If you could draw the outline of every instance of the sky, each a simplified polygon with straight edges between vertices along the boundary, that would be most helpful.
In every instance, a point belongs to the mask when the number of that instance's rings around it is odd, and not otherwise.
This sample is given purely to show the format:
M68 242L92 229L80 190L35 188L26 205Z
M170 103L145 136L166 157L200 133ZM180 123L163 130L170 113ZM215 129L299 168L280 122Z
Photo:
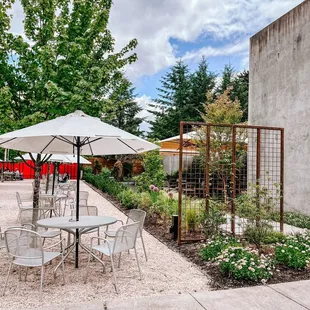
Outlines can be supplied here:
M152 118L146 110L148 105L157 95L156 88L160 86L160 79L177 60L181 59L186 62L191 70L195 69L202 56L206 57L209 64L209 69L220 76L224 65L230 63L237 72L248 68L249 60L249 38L256 33L303 1L299 0L115 0L112 9L108 26L116 40L116 52L134 38L138 39L138 46L135 51L138 56L138 61L126 68L126 74L136 88L137 101L144 110L139 114L147 119ZM20 4L17 0L13 7L13 18L11 24L11 31L19 34L23 32L22 20L23 12ZM143 122L141 129L148 131L149 127L148 122Z

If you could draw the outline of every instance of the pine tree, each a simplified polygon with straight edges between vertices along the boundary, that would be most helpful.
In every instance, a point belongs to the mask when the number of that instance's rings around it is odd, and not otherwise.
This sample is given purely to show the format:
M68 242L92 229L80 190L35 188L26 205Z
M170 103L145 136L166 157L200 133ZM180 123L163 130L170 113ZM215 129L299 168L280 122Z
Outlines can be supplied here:
M162 88L158 88L159 94L154 105L149 105L152 109L148 111L155 115L155 121L150 121L151 127L151 132L149 136L156 139L162 139L179 134L179 124L181 120L191 120L193 114L196 116L197 112L190 102L191 88L190 73L187 65L182 61L178 61L165 75L161 80Z
M197 110L198 115L194 120L201 121L200 113L204 111L203 105L205 104L206 100L206 96L208 92L214 89L215 85L216 74L209 72L208 68L208 64L205 57L202 57L202 59L198 65L197 71L192 74L191 79L191 104L195 106Z
M135 135L141 135L142 133L140 130L140 125L144 119L137 116L142 109L135 100L135 95L134 93L135 89L130 81L122 75L113 86L113 88L109 96L107 105L104 110L104 115L103 120L111 124L112 125L131 133Z
M232 87L235 71L234 67L230 64L224 66L224 70L222 71L222 75L221 82L218 87L217 87L215 92L218 94L223 94L227 89Z

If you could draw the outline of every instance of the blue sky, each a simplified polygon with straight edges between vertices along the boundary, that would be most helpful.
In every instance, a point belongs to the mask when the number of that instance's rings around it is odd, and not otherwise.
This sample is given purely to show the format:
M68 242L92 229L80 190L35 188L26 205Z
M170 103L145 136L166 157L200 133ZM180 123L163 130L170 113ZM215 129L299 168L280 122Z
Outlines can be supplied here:
M219 75L225 64L231 63L237 71L248 69L249 49L249 38L254 34L302 2L302 0L114 0L114 4L110 15L109 28L116 40L116 51L122 48L134 37L139 41L136 50L138 61L126 68L126 74L136 87L137 99L143 110L140 115L149 118L150 116L146 111L148 105L157 95L156 88L160 85L159 80L180 57L188 64L191 69L195 69L202 56L207 58L210 70ZM10 30L15 33L23 33L23 28L22 24L23 14L19 1L17 0L12 9L13 17ZM148 125L145 121L142 126L143 130L148 130Z

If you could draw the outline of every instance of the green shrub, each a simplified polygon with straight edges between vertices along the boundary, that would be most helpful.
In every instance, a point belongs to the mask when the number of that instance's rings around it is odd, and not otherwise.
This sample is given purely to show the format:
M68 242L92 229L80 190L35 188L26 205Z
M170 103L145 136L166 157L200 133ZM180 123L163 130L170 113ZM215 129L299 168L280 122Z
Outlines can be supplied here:
M159 152L159 149L153 151L147 152L143 154L143 162L144 172L140 175L135 178L136 183L140 191L149 190L150 185L154 185L160 189L162 189L164 185L165 175L166 177L164 170L162 157Z
M254 244L258 250L261 250L262 245L267 237L272 231L272 226L267 223L262 222L258 222L256 226L256 224L250 224L246 225L244 233L244 237L246 238L248 242Z
M139 196L139 207L147 212L148 212L151 207L152 207L153 203L151 198L149 192L140 192L138 198Z
M282 244L278 244L275 249L275 259L277 263L285 265L291 268L298 269L304 269L308 264L310 260L310 240L308 235L296 235L294 236L288 236Z
M157 198L153 203L151 211L161 214L164 217L169 217L172 215L177 213L178 207L178 201L174 199L169 198L164 192L159 192L157 196Z
M130 209L134 209L139 207L139 195L132 190L131 189L127 189L122 191L117 194L117 197L125 208Z
M210 212L205 212L202 219L203 228L206 239L209 239L220 234L221 230L221 225L226 223L226 219L225 212L223 209L224 208L224 204L216 201L210 200L209 211Z
M219 235L213 239L208 242L200 251L200 253L202 257L205 261L213 261L221 254L223 250L230 246L237 246L239 245L238 240L234 238L221 235Z
M269 232L268 232L263 241L264 244L273 244L281 242L284 242L286 240L286 236L281 232L273 231Z
M274 264L272 260L263 256L260 257L255 253L242 247L236 247L232 246L225 249L220 256L218 256L217 260L219 263L219 267L221 272L238 280L244 280L257 282L260 281L265 282L270 279L273 273Z

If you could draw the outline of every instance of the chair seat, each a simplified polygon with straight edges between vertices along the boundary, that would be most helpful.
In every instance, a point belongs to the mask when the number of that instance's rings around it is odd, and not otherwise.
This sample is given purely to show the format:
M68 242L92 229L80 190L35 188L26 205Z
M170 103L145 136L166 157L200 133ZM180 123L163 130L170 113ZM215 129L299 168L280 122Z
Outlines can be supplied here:
M115 247L113 252L114 241L109 241L110 248L114 255L115 254L116 254L124 251L128 249L128 245L124 242L117 241ZM108 243L106 241L105 243L98 245L92 247L92 250L95 250L100 252L108 256L110 256L110 252L108 247Z
M52 230L48 230L46 231L38 231L38 232L42 238L53 238L60 235L61 232L60 231Z
M21 266L35 267L42 266L42 258L40 257L38 258L17 258L14 260L14 264ZM57 257L62 253L58 252L43 252L44 254L43 264L46 264L52 260ZM36 255L38 256L42 255L42 252L37 250L35 250L31 253L28 253L30 257L31 255L35 257Z

